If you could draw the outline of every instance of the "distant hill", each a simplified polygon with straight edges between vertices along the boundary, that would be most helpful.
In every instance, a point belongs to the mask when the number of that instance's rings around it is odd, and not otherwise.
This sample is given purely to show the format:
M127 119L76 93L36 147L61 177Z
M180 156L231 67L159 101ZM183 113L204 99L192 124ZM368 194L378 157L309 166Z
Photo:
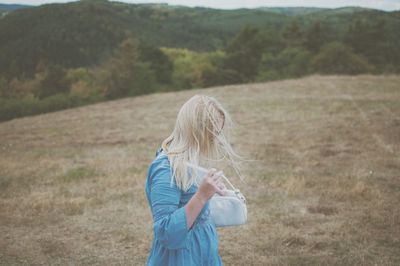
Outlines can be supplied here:
M267 11L290 16L304 15L317 12L324 10L329 10L331 9L324 8L304 7L260 7L259 10Z
M32 5L15 4L4 4L0 3L0 10L5 11L11 11L23 8L30 8L35 6Z
M38 6L10 5L1 5L10 9L15 8L0 20L0 73L14 69L25 69L28 77L33 75L40 60L67 67L88 66L97 64L110 55L111 51L123 40L127 33L131 33L137 38L157 47L167 47L186 48L197 52L212 51L225 47L230 40L246 25L250 25L263 29L281 30L295 19L303 27L308 27L318 20L326 24L337 38L341 38L353 21L357 18L364 20L375 18L385 20L388 26L389 35L396 35L400 26L400 21L397 13L380 11L354 7L335 9L329 9L294 7L225 10L199 7L194 8L164 4L131 4L119 2L99 1L79 1L75 2L46 4Z
M30 5L12 4L1 4L0 2L0 19L10 12L11 12L18 9L34 7Z

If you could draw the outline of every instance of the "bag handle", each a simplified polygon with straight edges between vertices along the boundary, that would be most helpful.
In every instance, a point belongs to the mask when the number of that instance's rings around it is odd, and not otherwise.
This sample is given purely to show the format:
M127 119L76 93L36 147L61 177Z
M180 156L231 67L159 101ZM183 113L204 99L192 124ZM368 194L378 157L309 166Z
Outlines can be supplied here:
M203 172L208 173L209 170L205 168L198 166L188 162L187 165L195 169L199 170ZM237 190L228 179L225 175L222 175L222 176L232 188L234 191L238 191Z

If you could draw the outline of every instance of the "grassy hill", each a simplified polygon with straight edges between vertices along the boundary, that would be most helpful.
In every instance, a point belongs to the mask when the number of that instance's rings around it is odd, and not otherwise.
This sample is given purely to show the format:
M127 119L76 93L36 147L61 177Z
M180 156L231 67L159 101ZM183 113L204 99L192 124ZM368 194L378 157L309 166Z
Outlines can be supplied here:
M221 101L231 113L238 126L233 143L238 152L252 160L243 164L246 182L242 184L229 168L223 168L225 172L247 197L249 214L247 224L237 228L218 228L220 240L219 249L225 265L400 265L400 179L400 109L399 76L376 76L364 75L355 77L345 76L312 76L302 79L162 93L122 99L0 123L0 235L0 265L143 265L149 253L152 237L151 213L145 197L144 184L148 166L161 142L171 132L179 107L194 94L212 95Z

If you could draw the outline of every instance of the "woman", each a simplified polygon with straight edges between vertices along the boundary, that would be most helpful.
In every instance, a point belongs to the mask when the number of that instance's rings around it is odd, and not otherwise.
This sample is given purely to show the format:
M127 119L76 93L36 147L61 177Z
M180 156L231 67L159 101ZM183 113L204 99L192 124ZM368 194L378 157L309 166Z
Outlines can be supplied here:
M223 195L226 188L221 178L222 172L212 167L202 181L198 179L196 171L188 170L186 163L208 167L214 162L226 158L241 178L238 165L234 158L242 158L234 152L222 129L232 126L232 121L228 113L215 98L203 95L195 95L182 106L177 116L175 127L171 135L162 142L161 147L156 152L156 157L149 167L145 186L146 194L152 214L154 235L150 254L147 260L147 265L171 265L175 266L206 265L223 265L218 252L219 239L215 225L210 217L209 204L208 200L216 193ZM212 160L221 155L225 157L221 159Z

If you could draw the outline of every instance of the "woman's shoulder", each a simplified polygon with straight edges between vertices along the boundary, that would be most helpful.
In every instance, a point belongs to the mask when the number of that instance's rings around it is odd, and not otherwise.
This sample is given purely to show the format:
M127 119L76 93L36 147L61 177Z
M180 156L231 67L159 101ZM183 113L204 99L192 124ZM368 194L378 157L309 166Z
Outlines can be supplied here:
M156 156L150 164L149 169L149 174L160 168L162 168L166 169L166 168L170 169L170 163L167 154L166 154L159 149L156 152Z
M170 179L171 173L171 168L167 157L163 155L159 154L153 160L148 167L147 176L146 186L150 187L153 183L156 180L160 181L165 182Z
M150 188L156 181L159 185L161 184L165 187L173 188L180 191L180 190L177 185L175 178L173 178L173 171L170 164L168 157L166 154L162 153L163 154L158 154L154 160L152 162L149 169L147 177L147 184Z
M170 165L170 164L167 154L164 153L164 152L160 152L156 154L156 156L152 162L152 165L166 165L164 164Z
M162 147L160 147L156 150L155 154L156 158L158 155L165 154L166 156L165 152Z

